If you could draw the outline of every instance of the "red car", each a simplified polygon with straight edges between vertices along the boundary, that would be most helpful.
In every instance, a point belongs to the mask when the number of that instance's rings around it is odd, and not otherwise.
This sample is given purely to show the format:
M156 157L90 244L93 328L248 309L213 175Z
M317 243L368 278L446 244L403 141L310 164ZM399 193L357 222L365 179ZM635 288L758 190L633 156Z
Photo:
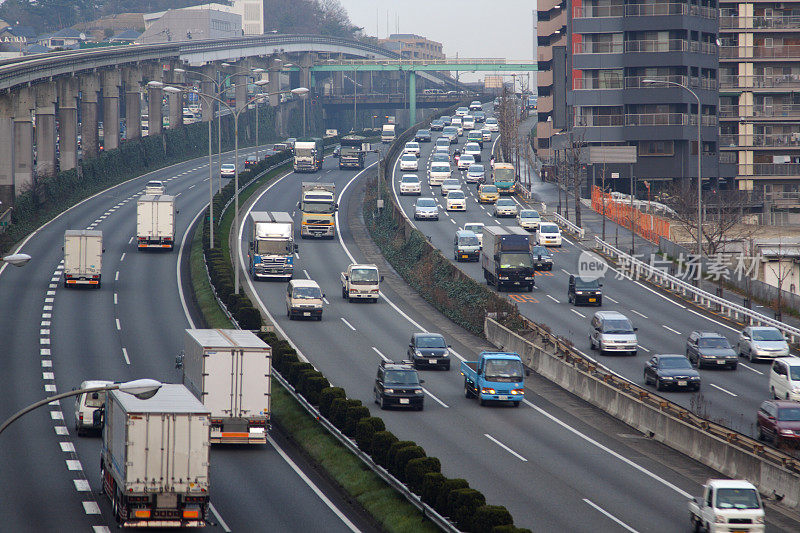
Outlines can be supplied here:
M781 441L796 443L800 442L800 402L784 400L770 400L762 402L757 415L758 437L763 440L770 440L777 444Z

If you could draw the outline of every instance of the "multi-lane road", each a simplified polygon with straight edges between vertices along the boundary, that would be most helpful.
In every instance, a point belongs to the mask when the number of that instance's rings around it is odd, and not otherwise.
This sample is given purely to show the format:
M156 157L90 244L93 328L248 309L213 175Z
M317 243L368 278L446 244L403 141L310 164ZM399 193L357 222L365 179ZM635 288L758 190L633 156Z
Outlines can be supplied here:
M0 374L0 410L8 415L55 392L68 391L88 379L126 380L145 377L179 383L180 375L174 367L176 355L183 349L184 329L194 324L179 294L179 282L187 276L179 271L178 258L186 259L188 248L165 253L138 252L134 244L136 201L148 179L165 180L168 193L178 196L178 243L206 204L209 196L207 159L200 158L163 169L104 191L58 217L31 236L21 250L34 258L23 268L5 268L0 275L0 356L3 370ZM0 483L4 488L0 503L5 531L107 531L114 523L106 498L100 494L100 437L76 437L72 401L68 399L26 415L0 436ZM269 531L366 531L372 528L306 466L285 443L274 442L265 447L214 447L211 454L211 485L212 519L221 531L257 531L269 524ZM104 240L103 283L99 290L65 289L60 281L64 229L102 229ZM241 151L241 161L251 151Z

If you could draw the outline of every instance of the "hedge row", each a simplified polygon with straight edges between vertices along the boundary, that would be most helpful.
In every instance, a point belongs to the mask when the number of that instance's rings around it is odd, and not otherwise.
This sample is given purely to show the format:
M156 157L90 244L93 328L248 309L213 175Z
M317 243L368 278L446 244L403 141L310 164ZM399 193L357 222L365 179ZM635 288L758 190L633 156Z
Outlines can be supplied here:
M309 363L301 362L296 351L284 340L280 340L274 332L258 334L272 349L273 367L310 403L318 407L321 414L346 435L354 440L359 448L403 483L441 514L450 518L461 531L476 533L524 533L530 530L514 526L512 517L506 507L487 505L484 495L470 486L465 479L450 479L441 474L441 464L438 458L428 456L422 447L412 441L403 441L387 430L384 421L378 417L371 416L369 409L359 400L348 398L343 388L331 387L327 379Z

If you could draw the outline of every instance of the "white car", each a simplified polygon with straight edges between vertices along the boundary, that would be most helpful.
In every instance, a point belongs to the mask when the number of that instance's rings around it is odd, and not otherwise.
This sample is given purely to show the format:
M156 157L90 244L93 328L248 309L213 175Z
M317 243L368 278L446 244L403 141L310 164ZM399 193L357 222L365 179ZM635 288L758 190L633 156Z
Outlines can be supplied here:
M431 163L428 173L428 184L431 186L441 186L444 180L451 178L451 168L449 163Z
M449 151L450 143L451 145L449 138L443 135L436 139L436 140L434 144L435 148L436 149L440 147L444 147L445 148Z
M459 117L462 117L469 114L469 108L467 107L460 107L456 110L455 115Z
M441 196L447 196L449 192L459 190L461 190L461 185L460 180L456 179L445 179L441 185Z
M457 168L460 170L466 170L472 165L476 163L474 156L467 154L462 154L459 158Z
M462 119L462 123L464 131L465 130L471 130L475 128L475 120L474 116L470 115L465 115Z
M490 142L492 139L492 132L491 130L487 128L483 128L481 131L482 135L482 138L483 142Z
M453 117L451 124L451 127L455 127L457 129L457 133L458 137L463 136L464 131L462 118L460 117Z
M495 202L494 207L494 217L516 216L518 212L517 204L513 200L509 198L500 198Z
M403 154L409 153L414 155L419 158L421 154L420 146L419 143L412 141L406 143L403 150Z
M236 166L231 163L226 163L221 165L220 170L221 177L226 178L234 178L236 171Z
M497 118L491 117L490 117L486 119L485 125L485 129L487 129L491 132L498 132L499 130L499 126Z
M465 179L466 183L479 183L485 180L485 167L481 164L474 164L469 166Z
M560 229L555 223L540 223L539 227L537 230L537 240L538 244L546 246L562 246L562 238Z
M517 216L517 221L520 227L527 230L537 230L541 222L540 214L536 210L528 209L521 209Z
M105 403L106 397L106 391L86 393L78 395L75 400L75 406L74 410L75 420L75 429L78 436L82 435L89 430L95 430L99 432L102 428L101 421L99 417L95 420L95 412L102 408ZM91 380L82 382L79 389L110 386L114 383L110 381Z
M481 162L481 149L480 145L476 142L466 142L463 152L464 154L468 154L473 156L476 162Z
M400 171L418 171L418 161L416 156L412 154L406 154L401 156L400 163Z
M474 111L478 111L482 110L482 105L479 101L475 100L477 101L472 101L469 106L469 110Z
M450 152L449 147L440 146L436 146L434 150L433 154L443 154L447 156L448 162L449 160Z
M144 194L149 195L161 195L165 194L165 187L162 181L156 180L151 180L146 184Z
M421 195L421 183L417 175L413 174L406 174L402 176L400 184L400 194L403 195L410 194Z
M466 198L464 192L459 190L452 190L447 194L446 203L446 210L448 211L455 210L466 211Z
M481 247L482 245L482 241L484 225L485 224L478 222L465 223L462 229L471 231L478 237Z

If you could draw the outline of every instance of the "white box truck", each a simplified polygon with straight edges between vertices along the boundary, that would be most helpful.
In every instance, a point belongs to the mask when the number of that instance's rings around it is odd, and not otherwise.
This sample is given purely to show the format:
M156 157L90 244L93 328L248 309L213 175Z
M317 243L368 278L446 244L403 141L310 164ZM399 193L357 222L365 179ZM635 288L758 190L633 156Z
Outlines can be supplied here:
M114 515L119 527L205 527L209 504L209 410L182 384L164 384L151 399L141 399L120 391L110 391L107 396L101 453L101 480L103 491L111 501Z
M102 239L102 231L96 230L66 230L64 240L64 287L87 285L99 288L101 284L101 275L103 244Z
M213 329L186 329L185 350L181 359L183 370L183 382L189 389L211 412L210 443L217 443L248 444L266 444L266 433L270 426L271 365L271 347L250 331Z
M175 197L168 195L152 195L146 194L139 197L137 204L137 246L139 250L152 248L172 250L174 246L176 213L175 204Z
M395 124L386 124L382 126L381 139L381 143L389 143L394 142L396 134L396 128Z

